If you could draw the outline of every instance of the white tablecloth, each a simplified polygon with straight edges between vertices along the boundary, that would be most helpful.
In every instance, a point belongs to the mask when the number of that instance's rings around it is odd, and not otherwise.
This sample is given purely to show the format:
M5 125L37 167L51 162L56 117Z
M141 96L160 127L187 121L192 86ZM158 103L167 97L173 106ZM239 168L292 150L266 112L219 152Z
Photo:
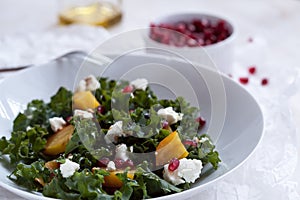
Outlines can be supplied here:
M213 0L208 1L200 0L167 0L163 1L157 0L123 0L124 15L122 22L108 29L108 32L112 35L137 28L146 27L155 17L174 12L199 11L217 13L229 17L235 22L238 28L238 36L236 42L236 55L232 75L235 80L247 73L247 67L254 64L257 68L257 74L251 78L250 83L244 87L251 92L262 107L266 125L264 138L256 151L244 165L211 188L201 193L192 199L205 199L232 200L236 199L243 200L273 199L284 200L289 199L293 200L300 199L300 184L299 143L297 132L300 123L299 88L299 82L300 58L299 54L300 42L298 38L300 34L300 1L292 0L281 1L277 0L235 0L231 1ZM0 4L0 38L9 37L13 35L55 29L58 2L54 1L43 2L36 0L2 0ZM4 189L0 187L0 199L23 199ZM260 79L267 76L271 83L265 87L260 86ZM29 15L28 11L33 2L36 11ZM254 42L249 42L250 37Z

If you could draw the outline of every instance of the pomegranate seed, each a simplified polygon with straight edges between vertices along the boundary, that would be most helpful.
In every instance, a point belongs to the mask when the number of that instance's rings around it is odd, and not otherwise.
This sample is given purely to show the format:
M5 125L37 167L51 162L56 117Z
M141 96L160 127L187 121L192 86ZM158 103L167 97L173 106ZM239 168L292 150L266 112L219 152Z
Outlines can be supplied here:
M129 159L127 160L123 163L123 167L127 167L134 168L134 164L132 160Z
M196 120L199 124L199 128L201 128L206 124L206 120L202 117L201 116L196 119Z
M248 69L249 73L251 74L255 74L256 72L256 67L254 66L250 66Z
M179 32L184 33L186 32L186 24L182 22L180 24L179 22L176 26L176 30Z
M192 39L188 39L187 42L187 46L192 47L198 46L198 42L196 40Z
M179 166L180 162L177 158L172 158L174 159L171 159L169 163L168 170L172 172L176 170Z
M66 116L66 122L69 123L71 122L69 121L71 121L73 117L72 116L68 116L67 118Z
M266 85L267 85L269 81L268 80L267 78L263 78L261 81L261 85L265 86Z
M253 42L253 38L251 37L249 37L248 40L249 43L252 43Z
M156 24L150 23L150 38L158 42L169 45L173 45L179 47L187 46L191 47L202 46L213 44L223 40L229 37L230 33L225 21L224 20L220 20L214 23L206 19L196 19L189 22L180 22L173 24ZM182 37L178 32L184 34L190 38ZM198 43L191 40L188 38L195 39Z
M196 142L193 140L188 139L184 141L183 140L183 144L188 147L190 146L195 147L197 147L197 142Z
M114 161L116 168L120 169L124 167L124 160L120 159L115 159Z
M250 80L246 77L240 77L239 79L240 83L245 84L247 84L249 81Z
M192 32L193 32L197 29L196 28L194 24L188 24L187 27L188 25L188 30Z
M129 93L133 92L134 89L132 85L129 85L125 87L122 91L124 93Z
M101 114L104 114L105 113L105 109L104 106L101 105L97 107L97 112Z
M99 161L98 159L97 166L100 167L104 167L102 168L107 167L108 163L109 163L110 159L106 157L101 158Z
M169 123L166 121L165 120L162 124L162 128L165 129L169 129Z

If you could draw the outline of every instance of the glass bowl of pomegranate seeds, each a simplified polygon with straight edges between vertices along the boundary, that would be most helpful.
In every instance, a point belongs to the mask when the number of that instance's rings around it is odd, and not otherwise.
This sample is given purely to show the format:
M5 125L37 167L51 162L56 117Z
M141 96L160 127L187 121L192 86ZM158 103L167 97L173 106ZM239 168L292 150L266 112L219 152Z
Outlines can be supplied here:
M182 56L194 62L207 66L212 67L225 73L230 73L233 59L233 40L235 37L235 29L233 24L230 20L215 15L198 13L182 13L180 14L171 14L158 18L150 23L150 27L145 40L146 47L156 48L173 52Z

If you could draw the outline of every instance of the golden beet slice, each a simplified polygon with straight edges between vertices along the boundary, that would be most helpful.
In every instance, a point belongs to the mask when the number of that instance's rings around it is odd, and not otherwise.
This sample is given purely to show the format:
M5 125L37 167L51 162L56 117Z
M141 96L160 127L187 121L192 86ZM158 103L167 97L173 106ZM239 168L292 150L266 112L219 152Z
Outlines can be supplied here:
M123 184L122 182L117 176L118 173L123 173L125 172L121 170L118 170L110 172L110 175L106 176L104 176L104 181L103 186L111 188L121 188ZM131 179L135 178L134 177L134 171L132 170L127 172L127 177Z
M59 168L60 164L60 163L54 160L50 161L49 161L45 163L45 167L48 168L48 169L53 171L54 170Z
M184 158L188 156L188 153L186 149L182 143L178 134L176 131L174 131L160 142L156 149L156 164L157 166L166 164L167 163L173 158L177 158L179 159Z
M73 125L69 125L52 135L47 139L47 142L44 150L44 154L49 155L57 155L64 152L67 144L69 141L74 131L74 127Z
M91 91L83 91L79 92L76 92L73 97L73 104L74 108L80 109L83 110L92 109L97 108L100 104L92 93Z

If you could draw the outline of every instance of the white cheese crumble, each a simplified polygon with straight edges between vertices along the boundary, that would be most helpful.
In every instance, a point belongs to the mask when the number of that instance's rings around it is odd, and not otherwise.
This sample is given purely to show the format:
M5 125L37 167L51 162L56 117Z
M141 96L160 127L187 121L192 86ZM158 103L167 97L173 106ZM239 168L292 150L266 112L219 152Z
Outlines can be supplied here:
M199 143L201 141L197 138L199 137L194 137L193 140L194 141L197 143Z
M110 127L107 133L104 138L106 142L106 143L117 142L117 140L116 140L118 136L120 136L124 135L122 127L123 126L123 122L121 121L117 121L116 123L111 126Z
M115 159L120 159L125 161L129 159L128 154L127 148L126 144L121 144L117 146L116 145L116 150Z
M107 165L107 170L110 171L115 171L116 169L115 163L113 161L109 161Z
M172 107L166 107L168 108L163 108L159 110L158 110L157 114L161 117L167 120L170 125L176 123L181 120L182 120L183 115L182 113L178 113L174 111Z
M80 166L78 163L70 161L71 160L67 159L66 158L65 163L64 163L60 165L60 169L61 173L64 178L67 178L71 176L75 173L75 171L79 170Z
M189 183L193 183L197 180L196 179L200 177L201 171L203 167L202 164L201 160L194 159L190 159L182 158L184 159L180 159L180 163L177 169L173 171L169 171L168 166L170 165L168 164L164 165L164 167L163 178L167 181L175 185L178 185L186 182Z
M86 91L93 91L99 88L100 88L100 84L99 82L94 75L89 75L89 76L79 82L79 83L76 90L77 92Z
M148 86L148 82L147 79L142 78L138 78L140 79L137 79L133 81L130 82L130 86L131 85L136 89L146 90L147 86Z
M62 117L54 117L52 118L49 119L50 126L51 124L51 128L54 132L58 132L57 131L62 129L65 124L66 126L66 123Z
M83 110L75 109L74 112L74 116L78 116L85 119L89 119L93 118L93 114L89 112Z
M208 137L203 137L198 141L201 143L203 143L207 141L210 141Z
M32 129L32 127L31 126L27 126L26 129L26 131L28 131Z
M133 152L133 146L130 146L129 149L132 154Z

